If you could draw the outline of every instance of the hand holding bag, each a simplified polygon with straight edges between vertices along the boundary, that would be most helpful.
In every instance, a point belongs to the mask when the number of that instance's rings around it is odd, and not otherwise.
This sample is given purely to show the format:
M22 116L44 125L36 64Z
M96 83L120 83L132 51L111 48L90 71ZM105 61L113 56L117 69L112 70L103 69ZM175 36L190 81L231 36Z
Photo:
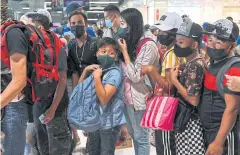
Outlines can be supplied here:
M179 101L178 107L177 109L176 116L174 122L174 131L178 133L180 133L184 132L188 123L191 117L193 120L195 115L196 117L196 108L193 106L189 104L185 101L180 98Z
M159 97L155 92L154 95L148 100L147 101L147 108L142 119L141 124L142 127L160 130L169 131L173 131L174 120L178 105L178 98L172 97L170 94L170 88L169 91L168 96L163 96L163 92ZM158 91L157 90L156 87L154 92Z

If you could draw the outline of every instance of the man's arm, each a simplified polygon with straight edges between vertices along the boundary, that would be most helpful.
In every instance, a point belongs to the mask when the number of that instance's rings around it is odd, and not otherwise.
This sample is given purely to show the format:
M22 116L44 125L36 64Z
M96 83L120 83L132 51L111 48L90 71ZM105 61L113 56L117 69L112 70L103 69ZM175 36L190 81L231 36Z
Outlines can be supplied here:
M8 104L18 95L19 95L22 90L26 85L26 78L27 72L26 74L27 67L27 63L26 56L20 53L15 53L10 56L10 62L12 77L12 79L8 86L6 88L1 95L1 109L5 107Z
M75 71L72 75L72 83L73 89L76 87L79 81L79 74L76 72Z
M223 146L226 139L228 135L234 126L238 115L240 111L240 96L235 95L225 94L226 109L225 110L222 119L220 128L217 135L215 139L215 142L220 145Z
M21 29L15 28L11 28L13 29L9 30L6 36L6 40L10 57L10 62L12 78L11 82L8 85L1 95L1 108L5 107L8 103L12 101L17 95L19 95L22 90L25 86L26 85L27 67L27 60L26 56L28 52L28 43L27 39Z
M62 99L63 96L67 85L67 73L66 71L62 71L60 72L59 73L59 79L57 87L55 93L53 101L51 107L55 112L57 108Z
M81 76L80 77L79 81L77 82L79 83L83 82L87 75L87 71L88 72L85 68L84 71L83 71ZM75 85L75 87L76 87L76 86Z
M157 68L153 66L148 66L149 65L145 66L142 66L142 71L145 75L145 73L153 78L158 84L158 85L162 86L166 81L164 77L163 77L158 73Z
M186 88L176 79L174 80L172 80L173 85L175 86L179 94L184 97L184 99L194 106L197 106L199 103L200 95L193 96L189 95Z
M240 100L240 96L235 95L225 94L224 97L225 95L226 108L223 115L221 123L220 128L214 141L210 144L206 153L206 155L210 155L221 154L223 153L224 144L226 140L228 135L234 126L236 122L236 120L240 110L240 103L239 105Z
M62 99L65 92L65 91L67 84L67 60L66 53L64 49L65 48L61 48L60 50L59 59L59 65L58 72L59 80L57 86L52 103L49 109L45 112L44 123L47 124L54 118L55 114L56 111Z

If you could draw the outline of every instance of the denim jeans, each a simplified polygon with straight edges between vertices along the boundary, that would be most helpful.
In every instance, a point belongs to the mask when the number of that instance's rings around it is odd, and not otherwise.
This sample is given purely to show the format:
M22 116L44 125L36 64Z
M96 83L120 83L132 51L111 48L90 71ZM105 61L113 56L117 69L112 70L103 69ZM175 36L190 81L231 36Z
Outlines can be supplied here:
M149 155L150 153L150 144L149 133L148 129L141 127L140 124L145 111L146 110L136 111L131 107L132 106L126 105L125 112L125 114L127 122L127 126L128 132L133 139L134 147L135 151L135 155Z
M88 147L89 155L114 155L115 151L115 146L119 136L120 132L121 126L117 126L115 127L110 129L102 130L97 130L99 131L89 133L88 138Z
M24 155L24 151L26 142L26 132L28 117L28 113L27 104L26 104L24 99L18 102L10 103L4 108L4 114L3 119L1 123L1 129L4 134L5 134L5 138L3 142L4 149L5 151L4 155Z

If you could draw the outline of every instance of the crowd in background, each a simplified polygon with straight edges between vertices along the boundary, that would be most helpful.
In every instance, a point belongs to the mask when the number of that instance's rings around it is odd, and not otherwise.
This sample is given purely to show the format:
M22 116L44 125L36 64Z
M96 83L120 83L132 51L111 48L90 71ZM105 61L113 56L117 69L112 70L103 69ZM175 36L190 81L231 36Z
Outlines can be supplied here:
M49 49L59 46L59 52L56 56L58 75L58 81L53 94L30 104L24 99L28 97L22 90L26 84L26 77L36 73L28 70L32 63L28 56L33 44L29 43L25 32L19 27L11 28L1 41L7 45L11 67L1 67L1 109L4 114L1 120L2 153L6 155L69 155L80 146L80 139L77 126L69 126L67 118L67 111L69 104L72 104L71 95L74 89L83 83L89 82L96 93L97 102L100 106L100 114L101 125L99 129L93 132L84 131L88 139L86 147L88 155L114 155L115 145L123 142L127 139L132 138L136 155L150 155L150 145L153 144L156 148L157 155L235 155L239 154L240 136L239 124L240 98L240 42L239 29L231 17L224 19L216 19L215 23L203 23L202 26L196 23L186 15L182 16L173 12L168 12L161 16L159 22L153 25L144 25L142 13L134 8L129 8L120 12L119 8L113 5L107 6L104 10L105 28L99 28L96 23L89 26L87 18L82 7L76 2L72 2L67 7L68 23L53 29L51 13L43 9L39 9L34 12L28 12L19 20L31 28L36 30L36 38L43 39ZM172 97L178 100L178 106L175 117L173 130L163 130L143 127L142 122L149 108L147 98L157 95ZM7 23L6 12L1 12L1 26ZM43 92L51 88L50 87L38 87ZM86 93L84 98L94 98ZM159 120L160 114L156 114L155 120ZM58 51L48 50L52 53ZM160 105L155 109L161 109ZM55 35L58 38L52 39Z

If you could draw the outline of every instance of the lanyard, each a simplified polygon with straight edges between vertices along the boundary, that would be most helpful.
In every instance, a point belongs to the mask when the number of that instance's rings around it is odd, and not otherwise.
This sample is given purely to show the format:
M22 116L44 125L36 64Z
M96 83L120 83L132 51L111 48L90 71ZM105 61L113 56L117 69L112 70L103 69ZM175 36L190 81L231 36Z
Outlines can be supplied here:
M82 68L83 54L84 56L85 49L85 45L86 43L83 44L83 49L81 55L81 56L79 59L78 50L77 52L78 47L78 43L76 40L76 52L77 58L80 64L79 65L80 68Z

